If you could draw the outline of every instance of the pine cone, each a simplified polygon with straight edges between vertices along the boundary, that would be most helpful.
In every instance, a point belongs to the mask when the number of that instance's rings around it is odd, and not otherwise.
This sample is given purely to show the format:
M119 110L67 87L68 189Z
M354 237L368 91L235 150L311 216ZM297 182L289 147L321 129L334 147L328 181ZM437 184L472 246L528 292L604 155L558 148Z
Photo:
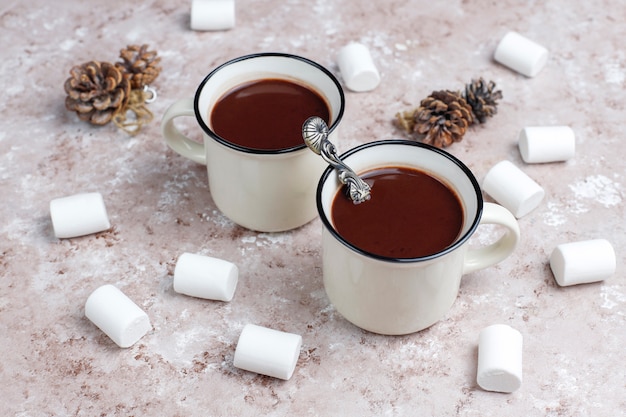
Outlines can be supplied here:
M502 99L502 92L499 90L494 92L495 84L492 80L487 84L482 77L478 80L474 80L465 86L464 98L471 107L475 119L477 119L479 123L484 123L488 117L491 117L497 113L497 100Z
M158 65L160 59L157 55L157 51L147 51L148 45L131 45L119 52L123 62L116 63L116 67L122 71L131 83L131 88L134 89L142 88L155 80L162 69Z
M66 80L64 87L67 96L65 102L66 108L71 111L75 111L80 119L98 125L103 125L109 122L115 113L125 105L129 97L130 85L128 81L114 65L106 62L91 61L79 66L74 66L70 71L71 77Z
M420 134L425 134L424 143L431 144L440 148L448 146L452 143L460 141L468 128L473 123L472 110L460 93L444 90L446 91L436 91L422 101L414 116L415 122L414 131Z
M415 128L415 119L416 109L410 111L404 111L400 113L396 113L396 120L395 118L396 125L407 133L413 133Z

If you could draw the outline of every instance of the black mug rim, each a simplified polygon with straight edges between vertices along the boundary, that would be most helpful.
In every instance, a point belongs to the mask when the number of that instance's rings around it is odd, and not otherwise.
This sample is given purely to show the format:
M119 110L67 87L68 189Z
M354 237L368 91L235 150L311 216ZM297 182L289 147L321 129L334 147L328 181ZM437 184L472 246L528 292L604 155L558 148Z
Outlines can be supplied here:
M333 226L329 218L325 213L322 200L322 190L328 178L334 170L332 166L327 167L320 178L316 192L316 203L319 216L324 226L334 237L334 238L353 251L367 257L382 261L405 264L432 260L443 256L455 250L464 244L471 236L479 225L483 211L483 201L481 189L476 178L469 168L457 158L448 152L433 146L419 142L403 139L388 139L370 142L360 145L347 151L340 156L342 160L364 149L389 144L415 146L430 150L443 156L452 162L463 171L470 181L476 194L477 202L477 209L472 223L465 233L455 240L453 244L436 253L422 257L404 258L400 258L388 257L369 252L358 247L349 242L342 237Z
M276 52L265 52L245 55L230 60L214 68L203 80L199 85L194 96L194 111L196 119L204 132L210 137L225 146L237 151L254 154L284 154L300 150L306 148L304 141L299 145L287 148L275 149L259 149L246 147L233 143L218 135L204 122L204 118L199 109L199 105L200 97L206 83L212 78L214 74L220 71L226 67L247 60L261 57L278 57L295 59L306 63L316 68L328 76L331 81L335 84L339 93L340 101L340 107L336 119L329 125L329 133L331 133L339 124L343 116L345 105L345 97L343 89L335 76L327 69L316 62L304 57L292 54Z

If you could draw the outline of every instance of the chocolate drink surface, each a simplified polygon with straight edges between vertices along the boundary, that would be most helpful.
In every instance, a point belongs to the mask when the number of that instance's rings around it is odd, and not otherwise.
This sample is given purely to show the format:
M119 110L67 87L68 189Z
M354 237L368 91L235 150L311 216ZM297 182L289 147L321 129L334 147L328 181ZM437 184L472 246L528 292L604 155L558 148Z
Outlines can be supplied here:
M426 173L413 168L403 167L386 167L365 172L360 175L372 188L370 200L356 205L347 197L342 188L335 196L332 205L331 214L334 227L345 240L361 250L384 257L400 259L418 258L438 253L453 243L459 235L463 225L463 207L457 194L442 182Z
M209 115L213 131L229 142L252 149L271 150L287 149L304 144L302 138L302 126L305 120L312 116L319 116L329 124L330 113L329 106L321 95L306 86L291 81L280 79L263 79L244 83L226 92L216 103Z

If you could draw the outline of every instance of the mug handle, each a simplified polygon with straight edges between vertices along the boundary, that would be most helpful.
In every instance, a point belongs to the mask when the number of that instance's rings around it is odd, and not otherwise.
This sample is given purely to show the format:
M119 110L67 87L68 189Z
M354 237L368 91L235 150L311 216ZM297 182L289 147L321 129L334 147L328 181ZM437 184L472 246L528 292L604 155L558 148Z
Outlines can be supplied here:
M167 110L162 118L161 127L162 134L166 141L169 147L179 154L195 162L206 165L206 157L204 145L188 138L179 131L174 124L174 119L181 116L186 116L195 117L194 104L193 99L189 98L179 100L171 105Z
M495 224L503 226L507 229L504 235L495 242L483 247L474 249L469 249L465 256L463 274L470 273L493 265L505 259L512 253L520 239L520 232L519 225L512 213L502 206L493 203L485 202L483 206L483 213L479 224Z

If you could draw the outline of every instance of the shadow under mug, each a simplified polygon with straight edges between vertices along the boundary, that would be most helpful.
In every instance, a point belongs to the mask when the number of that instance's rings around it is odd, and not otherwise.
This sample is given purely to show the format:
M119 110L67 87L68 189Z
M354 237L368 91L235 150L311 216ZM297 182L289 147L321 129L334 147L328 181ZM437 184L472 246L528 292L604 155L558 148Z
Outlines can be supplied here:
M342 185L333 169L326 169L319 182L317 193L317 208L323 224L322 237L322 266L324 287L331 302L346 319L359 327L372 332L389 335L409 334L427 328L443 318L457 297L462 275L493 265L503 260L513 252L519 240L520 233L518 224L514 216L502 206L483 202L481 190L473 174L461 161L443 150L417 142L393 139L367 143L342 154L341 159L357 173L372 169L393 166L413 167L427 173L443 182L456 192L462 203L464 214L462 230L455 242L438 253L420 258L402 259L389 258L366 252L346 241L335 229L331 215L332 201ZM496 224L504 227L505 233L494 242L478 248L468 248L468 241L480 224ZM416 236L416 240L428 237Z
M232 143L216 134L211 127L210 114L214 105L224 94L233 88L247 82L266 79L278 79L296 82L306 86L322 96L330 109L329 136L336 138L336 131L343 115L345 104L344 93L338 81L327 69L308 59L294 55L279 53L258 53L237 58L222 64L208 74L198 87L194 99L181 99L170 106L163 117L161 125L162 133L169 147L181 155L193 161L206 165L211 195L218 209L235 223L252 230L266 232L284 231L302 226L316 217L315 196L317 181L327 164L317 155L309 150L303 140L301 145L279 150L264 150L249 148ZM174 124L174 120L181 116L195 117L203 132L203 144L187 138ZM250 125L250 129L271 129L271 126ZM293 133L301 137L301 131Z

